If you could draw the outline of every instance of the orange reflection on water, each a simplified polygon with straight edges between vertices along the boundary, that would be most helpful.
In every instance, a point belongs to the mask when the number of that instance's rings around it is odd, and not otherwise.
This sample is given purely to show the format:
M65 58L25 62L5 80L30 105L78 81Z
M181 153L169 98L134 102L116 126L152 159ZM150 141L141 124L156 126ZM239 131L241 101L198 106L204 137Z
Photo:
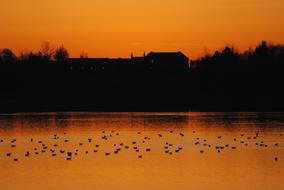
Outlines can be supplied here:
M284 130L283 126L284 118L282 113L164 113L52 113L48 114L26 114L0 115L0 137L3 141L0 145L0 161L1 165L0 180L0 189L166 189L282 189L284 185L283 179L284 157L283 140ZM67 152L72 152L72 159L68 162ZM43 146L47 147L46 152L42 152ZM30 152L29 156L25 157L26 151ZM11 153L10 157L6 157L6 153ZM113 152L120 148L117 154ZM78 155L74 154L78 148ZM19 161L12 161L17 157ZM15 138L16 142L10 143ZM279 161L274 161L276 156ZM13 143L16 147L10 147ZM64 149L64 153L59 152Z

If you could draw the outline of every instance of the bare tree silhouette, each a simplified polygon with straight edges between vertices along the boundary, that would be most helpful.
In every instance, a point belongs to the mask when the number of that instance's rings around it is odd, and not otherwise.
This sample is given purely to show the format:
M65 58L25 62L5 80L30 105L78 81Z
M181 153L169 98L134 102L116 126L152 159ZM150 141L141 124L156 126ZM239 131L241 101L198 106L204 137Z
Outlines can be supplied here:
M52 56L53 58L54 53L54 49L53 49L48 41L43 41L45 42L42 42L40 50L41 54L42 52L43 59L50 60L51 60Z

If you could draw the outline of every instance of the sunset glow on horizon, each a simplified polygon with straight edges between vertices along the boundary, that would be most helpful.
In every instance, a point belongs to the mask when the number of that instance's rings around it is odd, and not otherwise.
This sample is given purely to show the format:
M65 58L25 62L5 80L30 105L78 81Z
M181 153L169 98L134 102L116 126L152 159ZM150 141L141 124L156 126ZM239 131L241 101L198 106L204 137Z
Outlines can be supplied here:
M206 52L211 52L219 49L226 45L234 45L240 51L256 46L262 40L277 44L284 43L284 0L278 0L177 0L139 0L135 1L131 0L51 0L47 1L29 0L11 0L1 2L0 11L0 49L9 48L18 54L22 51L38 51L43 41L48 41L56 47L62 44L69 50L71 57L78 57L83 50L90 57L129 57L131 52L136 56L143 55L144 52L155 51L181 51L191 58L197 58Z

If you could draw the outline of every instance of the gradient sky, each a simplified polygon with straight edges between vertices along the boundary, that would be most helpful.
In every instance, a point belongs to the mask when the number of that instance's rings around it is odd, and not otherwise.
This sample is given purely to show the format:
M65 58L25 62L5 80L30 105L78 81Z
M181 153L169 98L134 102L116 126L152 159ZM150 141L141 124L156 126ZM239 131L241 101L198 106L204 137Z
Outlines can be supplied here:
M235 45L239 51L255 45L262 40L274 43L284 43L284 0L48 0L44 1L38 0L2 0L0 7L0 48L8 47L17 53L23 50L31 50L35 51L39 49L43 41L48 41L56 46L63 44L69 51L72 57L78 57L82 50L88 53L89 57L129 57L132 51L135 55L142 55L144 51L181 51L193 58L203 55L207 51L212 51L220 48L225 45Z

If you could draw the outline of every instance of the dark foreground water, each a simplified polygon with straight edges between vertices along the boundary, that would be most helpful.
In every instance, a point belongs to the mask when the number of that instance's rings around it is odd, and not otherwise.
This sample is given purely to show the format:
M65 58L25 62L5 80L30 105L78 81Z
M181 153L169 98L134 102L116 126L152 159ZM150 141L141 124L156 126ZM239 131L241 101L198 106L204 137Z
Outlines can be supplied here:
M93 189L106 190L140 189L145 190L202 189L218 190L222 189L277 190L284 190L284 113L47 113L29 114L0 115L0 190L38 189L45 190L80 189L89 190Z

